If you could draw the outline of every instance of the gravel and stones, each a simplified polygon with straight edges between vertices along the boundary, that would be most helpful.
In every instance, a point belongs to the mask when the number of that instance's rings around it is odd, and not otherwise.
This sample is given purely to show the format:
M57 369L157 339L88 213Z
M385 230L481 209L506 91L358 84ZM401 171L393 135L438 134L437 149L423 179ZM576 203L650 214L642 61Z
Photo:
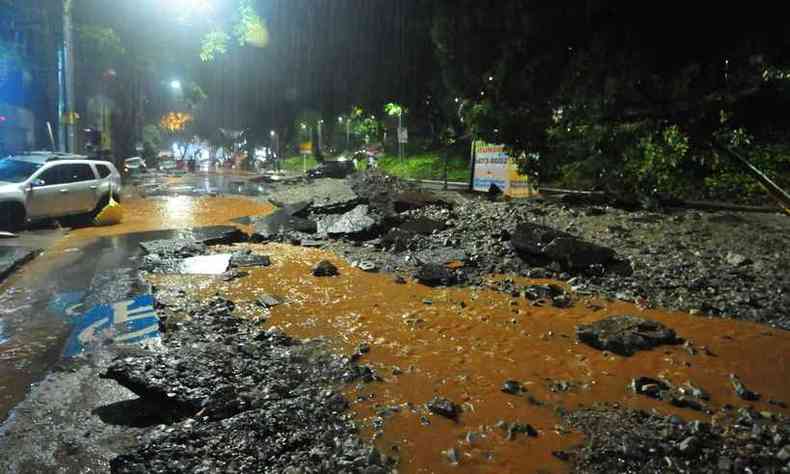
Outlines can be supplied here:
M409 206L397 206L398 199L405 193L422 193L395 179L372 173L361 173L344 180L315 180L307 186L294 185L293 195L308 196L308 191L326 195L343 185L356 196L355 204L366 203L382 220L382 237L359 244L336 240L329 240L324 247L353 261L376 260L384 272L411 274L423 263L416 258L420 252L453 249L465 251L467 258L464 262L468 284L479 285L482 277L492 273L521 275L534 278L575 279L572 289L581 294L593 294L675 310L690 310L699 314L750 320L790 330L790 255L784 250L790 246L790 220L780 215L696 211L684 209L645 209L637 202L628 204L627 200L537 199L490 202L481 197L455 193L426 193L428 199L417 199ZM517 228L525 223L534 231L545 229L546 238L561 239L549 250L560 260L551 261L541 248L530 253L517 250L513 240L526 249L530 244L519 239ZM397 228L401 224L419 219L428 219L445 224L445 228L426 235ZM616 257L603 264L593 264L582 270L570 269L603 260L612 253L606 249L616 252Z
M688 422L676 416L665 416L655 413L604 406L573 412L564 418L568 425L585 433L587 437L585 444L566 456L576 473L601 473L624 472L661 473L790 472L789 458L784 450L790 438L790 421L781 415L755 412L747 408L735 410L722 410L716 413L711 422L695 421Z

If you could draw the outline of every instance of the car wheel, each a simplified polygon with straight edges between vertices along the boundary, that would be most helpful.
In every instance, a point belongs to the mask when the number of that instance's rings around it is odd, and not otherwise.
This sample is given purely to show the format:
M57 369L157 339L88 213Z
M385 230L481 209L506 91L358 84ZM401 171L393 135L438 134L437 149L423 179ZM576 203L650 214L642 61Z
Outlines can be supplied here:
M25 220L25 210L22 205L15 203L5 203L0 205L0 229L11 231L19 230L24 226Z

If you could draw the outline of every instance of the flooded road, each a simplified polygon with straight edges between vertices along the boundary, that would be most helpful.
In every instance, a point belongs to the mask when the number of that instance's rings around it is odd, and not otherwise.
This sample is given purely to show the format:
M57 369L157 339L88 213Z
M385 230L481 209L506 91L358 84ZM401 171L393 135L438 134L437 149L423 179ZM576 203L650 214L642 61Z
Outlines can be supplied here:
M338 350L350 354L362 345L370 347L361 360L374 366L384 381L351 389L348 394L368 436L388 455L400 458L399 472L566 472L569 467L551 454L583 441L580 435L559 428L561 410L608 402L680 415L688 420L700 417L700 413L634 394L626 388L634 376L662 377L677 385L691 381L711 394L710 408L742 404L730 386L728 375L736 372L748 386L764 395L754 406L758 410L790 412L767 403L769 399L790 400L790 366L785 355L790 353L790 333L754 324L651 310L620 302L578 298L569 309L530 305L530 301L488 289L432 289L412 282L397 284L391 275L366 273L351 267L335 255L316 250L274 244L244 246L273 258L272 267L251 270L249 277L226 283L217 278L190 276L152 276L150 281L161 287L192 289L207 297L218 293L239 303L239 311L257 319L262 313L255 301L266 294L284 298L288 303L272 308L265 326L278 326L292 336L307 338L327 338ZM688 341L687 346L665 346L626 358L598 351L576 342L574 327L612 315L633 314L663 322ZM457 422L430 414L423 405L437 395L454 401L464 410ZM501 421L531 424L539 432L537 437L522 435L510 440L497 424ZM339 278L313 278L310 268L327 258L340 268ZM519 381L528 391L520 397L504 393L501 388L507 380ZM460 468L451 464L442 452L454 448L460 453Z
M176 237L183 230L227 223L239 217L270 212L272 206L241 197L229 196L216 197L175 195L143 198L135 195L122 201L125 213L123 223L114 226L77 228L67 232L61 231L45 243L42 232L24 233L19 241L49 248L0 286L0 421L5 420L13 406L23 399L30 384L40 380L62 357L64 344L69 335L75 317L95 305L116 302L146 291L147 287L137 277L136 260L142 253L139 242Z

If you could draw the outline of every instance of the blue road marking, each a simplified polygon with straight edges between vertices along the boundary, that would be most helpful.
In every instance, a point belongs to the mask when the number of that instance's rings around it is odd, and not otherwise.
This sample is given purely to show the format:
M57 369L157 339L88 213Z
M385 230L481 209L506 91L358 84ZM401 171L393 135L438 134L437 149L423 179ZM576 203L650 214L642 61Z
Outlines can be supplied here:
M154 310L154 300L152 295L143 295L130 300L108 305L96 305L78 319L66 344L64 352L65 357L73 357L87 350L107 343L124 344L133 344L160 337L159 328L159 319Z

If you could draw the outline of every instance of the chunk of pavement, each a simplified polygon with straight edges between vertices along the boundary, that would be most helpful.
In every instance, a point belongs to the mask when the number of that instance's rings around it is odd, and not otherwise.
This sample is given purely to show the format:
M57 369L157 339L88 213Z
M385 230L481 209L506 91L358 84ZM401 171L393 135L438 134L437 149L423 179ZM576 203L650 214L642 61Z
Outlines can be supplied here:
M744 400L749 401L756 401L760 399L760 394L751 390L747 388L736 374L730 374L729 378L732 386L736 393L738 397Z
M516 229L511 236L511 242L515 250L524 258L528 260L537 258L547 260L556 261L565 268L571 270L583 270L595 265L605 265L615 259L616 253L612 249L578 239L572 235L546 226L532 223L523 223L518 225Z
M314 267L312 271L313 275L317 277L327 277L338 276L339 272L338 268L334 264L327 260L323 260Z
M260 296L256 301L258 305L264 308L271 308L283 304L283 300L275 296L267 294L263 294L265 295Z
M630 356L639 351L646 350L665 344L677 344L682 342L677 336L675 331L658 322L628 315L612 316L587 325L576 326L576 335L578 340L596 349L609 351L622 356Z
M366 237L371 235L378 222L369 215L368 205L359 205L350 211L338 217L332 216L319 220L317 227L317 231L320 235L325 233L331 237L347 236L352 238L359 237Z
M552 260L558 262L566 268L577 270L589 268L594 265L604 265L614 259L616 253L612 249L595 244L583 241L574 237L570 238L556 238L543 248L543 254Z
M233 253L229 264L233 267L266 267L271 265L271 260L269 256L255 254L248 250Z
M426 407L431 413L453 420L457 420L461 410L460 406L445 398L435 396L434 398L427 402Z
M513 380L507 380L503 385L501 389L502 392L507 393L513 395L519 395L526 391L520 382Z
M456 277L454 272L450 269L442 265L431 263L421 265L415 273L414 278L420 283L429 287L450 286L456 282Z
M660 380L647 377L639 377L632 379L632 380L629 386L634 393L661 400L663 392L670 390L670 388L668 384Z

